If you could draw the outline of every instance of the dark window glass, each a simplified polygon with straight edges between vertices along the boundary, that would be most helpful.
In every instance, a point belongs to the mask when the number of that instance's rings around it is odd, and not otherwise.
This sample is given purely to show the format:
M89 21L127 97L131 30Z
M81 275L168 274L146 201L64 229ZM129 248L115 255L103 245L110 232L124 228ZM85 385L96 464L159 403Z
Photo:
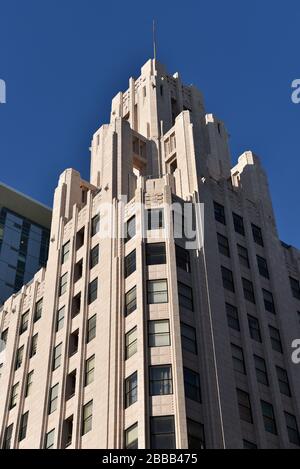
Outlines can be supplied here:
M248 250L244 247L240 245L237 245L239 260L241 265L249 269L250 267L249 257L248 254Z
M57 332L62 329L64 325L65 307L64 305L60 310L59 309L57 313L56 326L56 332Z
M184 368L184 375L185 393L186 397L197 402L201 403L201 396L200 379L199 374L187 368Z
M268 267L266 259L262 258L262 257L257 255L257 263L260 275L268 279L270 278L269 275Z
M62 264L64 264L69 259L70 251L70 241L66 242L62 248Z
M233 213L233 219L235 231L243 236L245 236L245 232L243 218L235 213Z
M26 412L26 413L22 415L20 424L19 435L19 441L21 441L25 439L26 438L27 428L28 422L29 412Z
M126 223L125 228L125 242L127 242L133 238L136 234L136 218L134 215L133 217L129 219Z
M261 401L262 412L264 421L265 428L266 432L268 432L277 435L277 428L274 411L273 407L271 404L264 401Z
M163 395L168 395L173 393L172 374L172 370L171 366L163 365L165 366L156 366L150 367L150 396Z
M15 370L19 369L21 367L23 359L24 347L25 346L23 346L19 348L17 352L16 357Z
M35 334L32 338L31 341L30 352L29 357L31 358L35 356L37 352L38 335L39 334Z
M279 330L271 326L269 326L269 327L271 342L273 350L278 352L282 354L283 352L282 344Z
M96 235L99 232L100 228L100 216L98 213L94 218L93 216L91 227L91 235L92 237Z
M43 299L42 299L38 301L35 306L34 318L34 322L36 322L41 318L42 314L43 303Z
M95 355L93 355L93 356L86 360L85 373L85 386L87 386L93 382L94 381L95 363Z
M288 375L286 370L278 366L276 366L276 370L279 384L281 394L286 395L286 396L291 397L291 392Z
M13 423L6 428L4 438L3 445L3 449L9 449L11 448L11 444L13 429Z
M180 268L186 272L189 273L191 272L190 260L190 256L189 251L177 245L175 245L176 255L176 264L178 268Z
M263 239L262 232L261 228L253 224L252 223L252 228L253 238L256 244L257 244L263 247L264 245Z
M295 416L286 412L285 411L285 416L288 434L290 443L291 443L295 445L300 446L300 437L299 430L296 418Z
M219 253L228 257L230 257L230 249L229 245L228 238L218 233L217 232L218 245Z
M155 230L157 229L164 228L164 210L162 209L150 209L152 210L147 210L147 226L148 230Z
M247 422L251 424L253 423L252 412L250 398L249 394L239 389L237 389L238 405L239 407L240 419Z
M257 449L257 445L254 443L250 442L246 440L243 440L243 446L245 450L255 450Z
M146 245L146 265L157 265L166 264L166 252L165 243L152 243Z
M27 311L21 316L20 331L20 335L24 333L28 328L29 316L29 311Z
M225 225L226 225L225 211L224 206L216 202L214 202L214 208L215 220Z
M182 348L185 350L197 355L197 345L196 332L195 328L183 323L181 323L181 332Z
M60 367L61 363L62 353L62 343L58 345L54 348L53 361L53 365L52 369L53 371Z
M256 372L257 380L258 382L266 386L269 386L269 383L267 370L266 363L264 359L256 355L254 355L254 359Z
M136 269L136 252L135 250L125 257L125 278L129 277Z
M94 316L89 319L87 325L87 343L88 343L96 337L96 326L97 318L95 314Z
M188 286L180 282L178 282L178 288L179 302L180 306L189 310L192 311L194 310L193 297L193 293L192 289Z
M248 320L250 335L252 339L256 341L261 343L262 341L261 335L259 322L258 319L250 315L248 315Z
M66 292L67 288L68 274L66 273L60 278L59 291L59 296L61 296Z
M244 278L242 278L242 279L244 294L245 299L255 304L256 303L255 299L254 288L252 282Z
M235 345L236 344L231 344L231 345L233 364L234 371L246 375L246 369L245 365L243 349Z
M49 406L48 414L50 415L51 414L57 409L58 399L58 395L59 385L57 384L50 389Z
M127 360L137 352L137 327L135 327L125 335L125 359Z
M235 292L234 282L233 278L233 274L232 271L222 266L221 268L223 284L224 288L232 292Z
M273 297L272 293L264 289L262 290L263 294L264 303L266 311L267 311L273 314L276 314L275 306Z
M92 429L93 406L93 401L90 401L90 402L83 406L83 412L82 431L82 435L84 435L91 431Z
M290 282L292 293L294 297L295 298L299 300L300 300L300 282L297 280L291 277L290 278Z
M136 298L136 285L135 287L125 294L125 315L126 317L130 314L135 311L137 307Z
M238 313L238 309L234 306L230 304L226 303L226 309L228 325L231 328L237 331L240 331L240 326Z
M137 400L138 392L138 377L137 372L135 372L129 377L125 380L125 408L127 408L134 404Z
M151 417L151 449L176 449L175 428L174 416L162 416L160 417Z
M205 449L205 438L204 427L201 423L193 421L194 420L187 419L188 441L188 446L189 450L200 450Z
M99 245L97 245L91 250L90 255L90 267L91 269L97 265L99 261Z
M89 305L94 302L97 298L98 290L98 279L96 278L89 284L88 293L88 303Z

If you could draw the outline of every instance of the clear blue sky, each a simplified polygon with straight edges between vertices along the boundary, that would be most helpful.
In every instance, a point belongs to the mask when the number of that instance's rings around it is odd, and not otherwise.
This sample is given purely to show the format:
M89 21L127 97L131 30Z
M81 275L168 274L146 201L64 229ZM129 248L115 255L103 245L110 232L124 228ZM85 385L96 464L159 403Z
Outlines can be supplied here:
M100 0L0 0L0 78L7 82L7 105L0 105L0 147L1 167L0 180L49 205L60 173L67 167L74 167L87 179L89 175L89 146L92 133L109 119L111 98L120 90L126 90L129 76L138 76L141 65L152 55L152 18L156 17L158 25L158 56L171 72L179 71L185 83L193 83L201 89L205 96L207 112L212 112L224 120L231 136L231 146L233 161L245 150L252 150L260 156L268 173L280 235L286 242L300 246L299 186L300 158L300 105L291 103L291 82L300 76L299 57L300 0L273 1L267 0L162 1L118 0L107 2Z

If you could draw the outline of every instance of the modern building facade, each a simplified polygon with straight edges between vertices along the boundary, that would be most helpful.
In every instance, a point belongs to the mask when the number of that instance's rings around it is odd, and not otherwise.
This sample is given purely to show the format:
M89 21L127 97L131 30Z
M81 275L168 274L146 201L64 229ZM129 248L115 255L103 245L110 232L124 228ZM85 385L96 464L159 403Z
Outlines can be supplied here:
M52 213L50 209L36 201L0 183L0 306L14 293L20 290L23 285L29 282L40 268L46 266L48 252Z
M138 80L130 79L129 89L113 98L110 124L101 127L94 135L91 146L91 182L83 181L77 171L68 168L61 176L55 193L48 263L20 293L6 301L0 313L0 324L3 343L0 400L1 448L141 448L164 449L295 448L299 447L300 403L300 366L292 363L292 342L300 336L300 251L279 241L266 177L258 158L250 151L243 154L232 169L226 129L221 121L205 111L202 95L192 86L183 85L178 74L171 76L156 60L150 60L143 66ZM176 217L169 209L174 202L180 207L188 203L193 206L193 225L197 233L196 244L174 236L175 229L187 223L185 216ZM115 236L102 235L110 225ZM125 195L128 199L123 210L118 207Z

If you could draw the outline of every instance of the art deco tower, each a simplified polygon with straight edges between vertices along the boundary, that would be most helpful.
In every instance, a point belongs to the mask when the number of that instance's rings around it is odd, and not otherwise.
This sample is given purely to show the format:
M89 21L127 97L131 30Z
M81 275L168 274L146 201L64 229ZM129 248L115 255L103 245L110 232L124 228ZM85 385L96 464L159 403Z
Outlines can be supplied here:
M113 98L110 124L102 126L94 135L91 146L91 182L83 181L76 170L67 169L61 176L55 193L49 259L46 269L39 272L32 282L5 303L0 315L3 344L0 401L1 445L5 448L208 448L296 448L300 443L298 427L300 423L300 365L292 364L292 341L300 337L299 317L300 303L300 252L279 241L266 177L257 157L251 152L244 153L232 169L226 129L221 121L205 111L202 95L192 86L183 85L178 74L171 77L160 63L150 59L143 67L138 80L130 79L129 89ZM185 217L174 216L168 209L175 201L179 207L188 202L194 207L193 226L198 233L194 246L173 235L177 224L187 224ZM102 236L109 224L115 236ZM123 211L118 208L125 195L127 202ZM112 207L109 217L106 207Z

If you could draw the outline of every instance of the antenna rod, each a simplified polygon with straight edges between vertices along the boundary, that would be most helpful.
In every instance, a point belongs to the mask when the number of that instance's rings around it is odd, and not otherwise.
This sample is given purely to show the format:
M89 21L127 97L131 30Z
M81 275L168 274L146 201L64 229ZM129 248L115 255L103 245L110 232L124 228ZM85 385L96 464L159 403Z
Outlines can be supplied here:
M153 48L154 56L154 60L156 60L156 26L154 18L153 21Z

